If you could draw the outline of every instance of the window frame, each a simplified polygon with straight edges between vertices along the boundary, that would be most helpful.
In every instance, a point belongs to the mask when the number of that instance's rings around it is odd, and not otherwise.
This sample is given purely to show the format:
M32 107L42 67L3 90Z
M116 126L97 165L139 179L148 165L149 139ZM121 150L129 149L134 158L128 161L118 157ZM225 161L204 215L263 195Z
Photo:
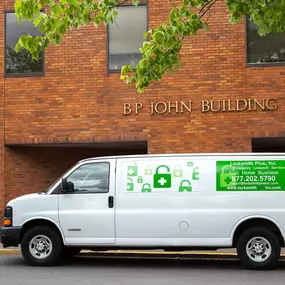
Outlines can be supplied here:
M247 16L244 16L244 23L245 41L245 62L246 68L255 67L272 67L285 66L285 62L272 62L254 63L248 63L248 35L247 28L248 20Z
M113 70L109 69L109 49L110 37L109 32L110 34L109 27L109 23L107 26L107 61L106 59L107 65L107 73L110 74L114 74L121 73L121 69L119 70ZM147 32L149 29L149 3L139 3L138 6L146 6L146 12L147 16L146 18L147 24L146 22ZM129 4L124 4L119 7L132 7L135 5ZM135 68L134 70L136 70Z
M81 164L70 173L66 176L67 182L70 175L71 175L80 168L84 166L92 164L96 164L101 163L108 164L109 169L108 178L108 191L106 192L87 192L77 193L79 192L62 193L60 194L69 195L83 195L100 194L108 194L110 191L110 181L111 165L109 161L99 161L95 162L90 162L82 164ZM60 183L59 185L61 185Z
M15 13L15 10L5 10L4 13L4 78L13 78L32 77L41 77L45 76L45 48L43 51L43 57L42 55L43 63L43 70L42 72L26 73L7 73L6 66L6 45L7 27L7 14ZM44 12L44 9L42 9L41 12Z

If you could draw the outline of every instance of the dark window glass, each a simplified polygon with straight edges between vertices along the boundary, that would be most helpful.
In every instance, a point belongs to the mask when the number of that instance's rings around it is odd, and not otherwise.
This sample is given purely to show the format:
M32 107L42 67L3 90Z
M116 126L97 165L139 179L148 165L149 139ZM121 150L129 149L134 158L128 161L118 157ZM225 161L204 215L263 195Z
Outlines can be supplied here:
M34 27L33 23L25 20L21 21L21 25L18 25L18 21L16 15L13 13L6 13L6 63L6 74L28 74L39 73L43 72L43 54L41 54L38 61L32 59L32 58L28 50L22 49L17 54L14 49L14 48L20 36L23 35L39 36L42 34Z
M68 182L73 182L75 191L71 193L77 194L100 193L109 193L109 163L106 162L102 163L91 163L83 165L74 171L67 179Z
M136 65L141 58L141 53L139 49L142 47L144 40L144 35L147 30L147 5L141 5L139 6L124 6L118 8L118 16L113 24L109 24L108 28L109 32L109 70L114 71L120 71L123 65L130 64L134 69Z
M250 64L275 63L285 62L285 32L277 33L273 32L264 36L259 36L258 31L258 26L253 23L247 17L247 62Z

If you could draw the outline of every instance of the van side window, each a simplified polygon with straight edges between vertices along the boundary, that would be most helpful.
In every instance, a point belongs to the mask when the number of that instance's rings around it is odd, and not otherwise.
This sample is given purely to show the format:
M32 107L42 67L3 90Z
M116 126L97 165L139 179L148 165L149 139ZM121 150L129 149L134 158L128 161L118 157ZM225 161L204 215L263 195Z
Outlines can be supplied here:
M96 163L91 163L83 165L75 170L67 179L68 182L73 182L75 191L72 193L77 194L102 193L109 193L109 175L110 167L109 163L105 162L100 162Z

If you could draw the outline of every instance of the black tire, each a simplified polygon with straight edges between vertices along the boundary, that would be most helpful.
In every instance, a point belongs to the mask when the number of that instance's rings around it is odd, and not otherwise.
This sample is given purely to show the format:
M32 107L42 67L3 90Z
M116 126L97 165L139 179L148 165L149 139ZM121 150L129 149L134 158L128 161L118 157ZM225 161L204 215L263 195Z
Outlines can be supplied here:
M258 270L268 270L274 268L280 256L281 247L280 242L275 234L271 231L265 228L261 227L252 228L247 230L242 233L238 240L237 245L237 250L238 256L243 265L249 269ZM252 260L248 255L246 249L248 243L253 237L258 237L265 238L271 246L271 252L266 260L259 262Z
M35 226L27 231L24 235L21 242L21 248L22 254L25 260L29 265L36 266L51 266L55 264L58 260L63 250L63 245L61 237L59 233L54 229L50 227L46 226ZM33 238L37 236L38 235L43 235L50 239L52 245L52 249L48 257L47 257L43 259L38 259L33 256L30 252L29 247L30 242Z

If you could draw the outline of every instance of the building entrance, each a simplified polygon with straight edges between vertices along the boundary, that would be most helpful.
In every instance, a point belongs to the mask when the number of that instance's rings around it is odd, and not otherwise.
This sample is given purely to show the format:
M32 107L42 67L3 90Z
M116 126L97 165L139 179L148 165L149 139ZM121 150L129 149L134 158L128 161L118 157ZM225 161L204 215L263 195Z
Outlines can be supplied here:
M275 137L273 138L253 138L252 141L252 152L279 152L277 153L284 152L285 154L285 137Z
M109 142L73 144L53 144L19 145L7 145L5 151L5 186L4 197L5 203L10 200L18 196L30 193L38 192L47 188L67 170L80 160L92 157L120 155L143 154L148 154L148 147L146 141L133 141L131 142L125 141L123 142Z

